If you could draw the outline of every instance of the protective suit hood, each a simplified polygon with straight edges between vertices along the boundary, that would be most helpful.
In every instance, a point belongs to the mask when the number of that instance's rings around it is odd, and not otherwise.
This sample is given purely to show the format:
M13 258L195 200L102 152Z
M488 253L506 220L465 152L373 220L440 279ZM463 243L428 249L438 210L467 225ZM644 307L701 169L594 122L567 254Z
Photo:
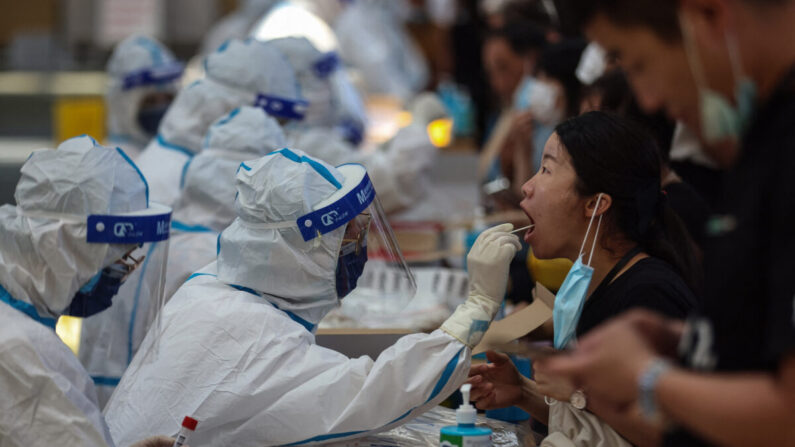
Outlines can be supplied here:
M241 40L234 39L225 43L214 53L206 57L204 64L207 78L232 89L238 90L252 99L247 104L263 108L271 115L284 119L301 120L305 115L307 103L302 99L300 87L294 72L284 55L273 46L253 39Z
M238 168L243 161L255 159L286 146L285 136L277 122L261 109L248 106L244 106L217 120L209 129L203 143L202 151L187 164L182 175L182 190L180 198L175 206L174 219L190 226L200 225L217 232L221 231L229 225L236 215L234 206L236 193L234 180Z
M306 37L286 37L267 41L284 54L295 71L304 98L308 101L307 112L303 123L310 126L339 126L358 135L357 145L361 140L366 124L366 110L361 96L355 88L348 75L342 67L339 57L336 52L321 53Z
M315 206L338 191L345 179L337 169L298 150L282 149L252 162L241 164L236 181L238 194L236 202L237 218L219 237L218 277L221 281L261 292L268 300L279 308L293 313L313 324L317 324L327 312L337 305L338 301L335 285L335 272L345 226L306 242L295 225L273 229L274 224L293 222L314 210Z
M169 50L159 42L146 36L134 35L124 40L116 46L107 64L107 72L109 80L106 101L108 112L108 129L111 139L128 139L133 143L142 147L153 137L145 131L138 122L137 115L140 109L140 103L148 95L154 93L167 93L176 94L178 89L183 67Z
M100 146L91 137L83 136L64 141L55 151L45 150L34 152L21 168L21 177L15 192L17 206L3 205L0 209L0 283L13 298L34 305L40 316L55 318L69 305L78 289L101 269L116 261L135 245L128 244L87 243L86 216L94 214L119 214L145 210L148 206L148 187L144 178L133 162L120 150Z

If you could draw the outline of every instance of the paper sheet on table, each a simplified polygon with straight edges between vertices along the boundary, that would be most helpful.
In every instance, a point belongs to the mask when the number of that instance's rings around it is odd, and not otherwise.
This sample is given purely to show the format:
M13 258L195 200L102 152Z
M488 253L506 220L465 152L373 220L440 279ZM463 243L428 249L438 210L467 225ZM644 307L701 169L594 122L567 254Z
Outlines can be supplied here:
M523 309L508 316L501 320L492 323L479 344L473 349L473 355L500 347L527 334L536 329L551 318L555 296L545 287L537 282L533 293L534 299L533 303Z

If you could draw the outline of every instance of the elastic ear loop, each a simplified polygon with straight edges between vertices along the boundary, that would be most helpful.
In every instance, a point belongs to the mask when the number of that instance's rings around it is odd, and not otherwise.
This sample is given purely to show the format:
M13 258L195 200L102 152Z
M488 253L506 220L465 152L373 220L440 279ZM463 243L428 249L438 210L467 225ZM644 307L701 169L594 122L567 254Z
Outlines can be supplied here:
M585 246L587 242L587 239L591 229L593 221L596 216L595 214L598 210L600 201L603 193L599 193L596 204L595 209L588 226L580 251L580 255L583 255ZM601 224L603 214L600 214L595 234L588 261L586 265L590 266L592 259L597 239L598 234Z

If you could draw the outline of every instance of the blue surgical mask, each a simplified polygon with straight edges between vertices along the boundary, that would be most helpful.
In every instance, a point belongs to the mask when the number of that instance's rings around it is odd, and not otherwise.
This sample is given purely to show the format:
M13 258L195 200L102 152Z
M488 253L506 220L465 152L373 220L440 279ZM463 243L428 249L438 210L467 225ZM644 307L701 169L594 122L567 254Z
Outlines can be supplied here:
M111 306L113 297L117 294L127 275L129 270L119 264L113 264L102 270L89 280L74 296L70 305L63 313L66 315L81 317L88 317L104 310Z
M139 111L137 117L137 121L142 130L149 136L154 137L157 133L160 122L168 110L170 104L164 104L160 105L147 107Z
M699 115L701 122L701 135L706 143L713 144L729 140L739 141L749 128L753 116L757 95L757 85L743 73L739 51L734 34L727 34L726 39L733 77L735 85L734 90L736 106L725 96L709 88L707 84L697 48L693 41L691 25L684 17L680 15L680 23L683 33L684 46L693 75L698 85L699 103Z
M573 265L567 275L556 296L553 309L554 339L554 345L556 349L563 349L575 338L577 325L579 321L593 274L593 269L590 265L601 224L602 216L600 214L587 265L583 264L584 250L596 212L595 211L590 220L581 248L578 258ZM601 192L597 199L595 210L598 210L602 194Z
M344 244L341 248L335 275L336 279L336 289L338 298L342 299L357 287L358 280L362 274L363 270L368 258L367 253L366 238L364 243L356 242L351 242Z

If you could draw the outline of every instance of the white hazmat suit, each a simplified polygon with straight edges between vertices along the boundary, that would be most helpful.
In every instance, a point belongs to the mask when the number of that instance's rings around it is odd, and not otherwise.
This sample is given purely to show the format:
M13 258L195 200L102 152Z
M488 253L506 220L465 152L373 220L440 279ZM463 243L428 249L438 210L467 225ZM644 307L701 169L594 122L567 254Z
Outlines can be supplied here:
M343 176L361 166L334 168L297 150L284 149L242 166L237 175L237 219L221 234L219 260L188 280L170 300L163 312L163 333L149 332L145 346L159 341L158 354L147 356L144 347L125 376L106 411L111 432L121 444L134 439L139 432L172 434L183 416L189 414L202 421L191 440L198 445L286 445L348 439L397 426L439 403L457 388L468 375L470 353L498 309L505 291L509 261L520 246L516 236L505 233L513 227L509 224L485 231L470 253L470 265L473 272L471 296L440 329L430 334L408 334L374 360L366 356L354 359L315 344L313 329L323 316L339 303L335 276L345 225L307 242L296 224L325 200L334 199L338 186L357 179Z
M136 246L131 243L107 243L91 242L100 231L111 229L87 224L87 217L127 216L131 213L140 213L148 208L146 183L137 168L122 151L99 146L91 137L83 136L64 141L55 151L45 150L34 152L21 168L21 177L14 195L18 206L4 205L0 210L0 350L0 446L105 446L113 443L98 406L92 380L73 354L54 332L55 320L69 308L77 292L99 272Z
M334 64L330 73L317 69L329 60L329 54L321 53L304 37L287 37L267 41L286 55L295 71L302 93L309 102L305 119L291 122L285 125L289 146L300 149L331 164L358 163L365 165L386 210L392 212L409 206L427 195L429 184L427 177L437 155L437 149L431 142L426 129L429 122L441 116L416 113L411 124L399 130L393 138L380 147L368 151L360 150L348 141L352 126L361 124L363 133L365 122L364 113L361 109L361 100L343 72ZM443 106L436 98L437 110L446 113Z
M135 159L154 135L142 126L141 119L153 119L157 117L140 117L142 102L148 95L164 93L170 95L176 95L183 70L183 67L169 50L156 40L145 36L133 35L124 40L116 46L108 61L107 70L109 81L106 97L108 128L108 144L122 148L131 158ZM160 108L168 107L162 104Z
M175 206L170 243L165 296L170 298L192 273L216 260L218 234L233 222L235 216L235 176L242 161L254 159L286 146L284 134L276 121L259 108L245 106L216 121L210 128L204 141L202 151L187 164L183 174L181 195Z
M288 119L301 119L306 105L301 99L293 71L281 53L267 44L252 40L231 40L205 59L206 78L199 80L181 90L163 119L157 136L142 153L137 162L150 184L152 200L172 206L179 196L180 175L186 162L201 149L202 142L209 127L214 121L240 106L249 105L260 107L273 116Z

